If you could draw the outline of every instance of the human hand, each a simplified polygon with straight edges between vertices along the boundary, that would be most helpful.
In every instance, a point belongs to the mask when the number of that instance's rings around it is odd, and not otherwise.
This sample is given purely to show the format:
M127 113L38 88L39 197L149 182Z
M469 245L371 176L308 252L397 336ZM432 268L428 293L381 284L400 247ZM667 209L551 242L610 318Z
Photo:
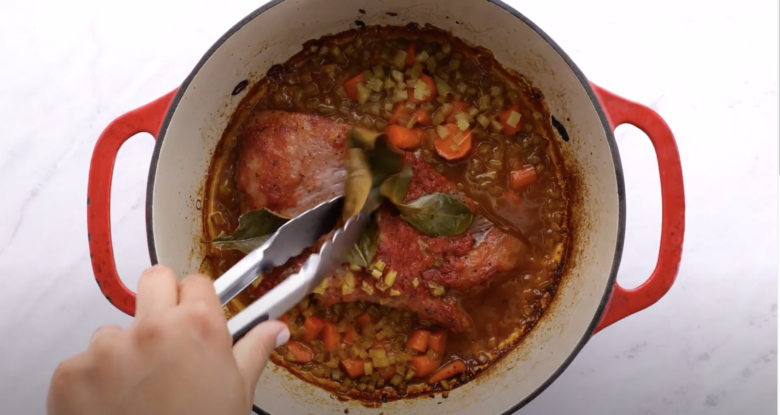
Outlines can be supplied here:
M136 316L131 326L126 331L117 326L100 327L93 335L87 351L63 361L53 375L46 408L50 415L172 415L176 414L189 415L247 415L251 410L255 386L272 350L289 340L289 331L283 323L273 321L260 324L233 346L220 303L210 280L202 275L193 275L179 283L171 270L159 265L146 270L139 279Z

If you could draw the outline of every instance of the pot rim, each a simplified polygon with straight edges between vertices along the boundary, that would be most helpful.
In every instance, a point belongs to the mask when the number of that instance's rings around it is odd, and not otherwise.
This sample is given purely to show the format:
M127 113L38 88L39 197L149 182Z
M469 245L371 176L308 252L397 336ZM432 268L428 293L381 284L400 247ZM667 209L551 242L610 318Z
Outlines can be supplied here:
M594 333L608 303L615 283L622 255L625 234L626 214L626 200L623 171L618 148L611 125L602 106L585 75L559 45L539 27L518 11L501 0L487 0L509 13L531 28L561 56L580 82L592 102L604 129L615 169L615 174L618 199L618 220L616 244L610 273L606 287L594 317L580 340L564 361L552 375L536 389L500 415L510 415L517 411L534 399L546 389L566 370ZM199 61L181 85L171 103L161 126L154 148L147 183L146 208L146 219L147 241L151 264L156 265L158 261L154 237L153 221L154 187L160 150L171 120L184 94L199 71L217 50L231 37L248 23L270 9L287 0L272 0L249 14L233 26L212 45ZM253 412L262 415L272 415L257 406L253 404Z

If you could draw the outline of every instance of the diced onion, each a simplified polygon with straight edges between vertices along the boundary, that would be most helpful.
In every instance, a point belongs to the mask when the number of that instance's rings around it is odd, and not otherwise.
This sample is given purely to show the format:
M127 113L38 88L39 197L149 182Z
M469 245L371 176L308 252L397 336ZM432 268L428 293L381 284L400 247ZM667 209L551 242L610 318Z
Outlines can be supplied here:
M463 118L457 120L458 129L461 131L464 131L468 129L469 127L469 123L467 119Z
M449 129L443 125L439 125L437 128L437 132L438 136L442 139L444 139L448 137L450 133Z
M347 273L344 280L344 285L347 286L352 287L354 288L356 284L356 280L354 274L351 272L347 272Z
M396 103L404 101L408 99L408 93L406 90L402 90L398 91L398 89L394 94L392 99L393 103Z
M368 99L371 93L371 89L367 87L362 83L358 83L357 85L358 93L358 101L360 104L364 104Z
M374 289L373 288L367 281L363 281L362 290L366 292L367 294L371 295L374 293Z
M468 112L469 116L474 117L478 115L480 110L473 106L472 106L468 108L466 112L467 114Z
M377 358L387 358L386 350L382 348L373 348L369 350L369 355L372 359Z
M490 121L485 115L481 114L480 113L477 117L476 121L484 128L487 128L490 123Z
M430 289L433 296L440 296L444 294L445 292L445 287L439 284L432 282L428 282L428 285Z
M513 128L515 128L519 122L521 118L521 114L513 110L510 114L506 122L509 125Z
M417 288L419 286L419 282L418 278L414 278L412 282L413 287Z
M429 72L433 73L435 71L437 64L436 59L432 56L430 57L429 57L425 63Z
M423 81L418 79L414 86L414 98L418 100L424 100L431 95L430 87Z
M378 260L374 265L374 269L375 268L383 272L386 265L382 260Z
M388 367L390 366L389 359L385 358L374 358L372 359L373 363L373 366L377 368L381 368Z
M391 289L390 292L390 296L400 296L400 291L393 289Z
M407 54L406 51L402 50L397 50L394 56L393 61L393 65L398 69L402 69L405 67L406 63L406 58Z
M384 281L387 286L392 286L394 283L397 277L397 272L394 270L390 270L385 277Z
M372 69L373 71L374 76L378 77L376 78L384 79L385 75L384 70L381 65L377 65Z
M417 54L417 56L415 58L416 62L420 62L420 63L424 62L428 60L430 56L426 51L422 51L421 53Z
M371 275L376 279L379 279L382 275L382 271L378 270L379 269L375 269L371 271Z
M396 86L396 82L390 77L386 77L384 81L384 89L391 89L395 87Z
M503 127L500 122L496 121L497 120L492 120L490 123L490 130L495 133L496 133L500 132L503 128Z
M345 285L342 286L342 295L348 295L353 293L354 291L354 287L351 287L345 284Z
M401 72L397 70L392 70L392 77L397 83L403 82L404 74Z
M443 80L439 77L435 75L434 79L437 89L439 95L442 96L446 96L451 90L450 86Z
M372 90L375 92L378 92L382 90L384 86L384 82L380 79L378 78L374 78L367 81L367 86Z
M322 280L322 281L313 291L314 293L319 294L324 294L325 289L328 288L329 280L330 279L326 278Z

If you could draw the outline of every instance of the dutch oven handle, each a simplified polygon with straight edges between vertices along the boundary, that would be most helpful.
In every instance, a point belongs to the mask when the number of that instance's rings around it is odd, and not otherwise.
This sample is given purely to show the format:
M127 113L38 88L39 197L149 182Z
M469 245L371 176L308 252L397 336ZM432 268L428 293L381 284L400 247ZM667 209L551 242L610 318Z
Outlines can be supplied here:
M110 212L111 187L114 165L117 153L124 142L138 133L147 132L156 139L167 111L177 90L175 90L143 106L119 116L106 127L97 141L92 156L88 180L87 223L90 257L96 281L107 300L117 308L129 315L134 316L136 304L136 294L124 285L117 273L112 246Z
M631 124L643 131L650 139L655 149L659 169L662 200L662 216L660 248L656 266L650 277L641 285L633 289L625 289L615 282L612 294L599 324L594 333L626 317L651 306L667 293L675 281L681 260L685 223L685 203L682 170L679 154L673 134L664 120L653 110L643 105L627 100L591 83L592 87L605 111L612 129L623 124Z

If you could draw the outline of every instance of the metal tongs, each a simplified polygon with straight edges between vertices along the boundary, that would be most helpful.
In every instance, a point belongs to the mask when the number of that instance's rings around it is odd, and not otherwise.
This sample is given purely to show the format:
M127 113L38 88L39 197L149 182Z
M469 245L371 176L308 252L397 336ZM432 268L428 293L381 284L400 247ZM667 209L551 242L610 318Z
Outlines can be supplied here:
M227 325L235 343L256 325L267 320L277 319L315 289L322 281L342 264L351 248L359 239L370 219L370 214L364 211L351 218L323 244L318 254L311 254L298 273L289 277L228 321ZM321 237L332 231L342 213L343 195L321 204L305 212L281 226L263 245L248 254L214 282L215 289L223 306L249 285L262 273L268 273L275 267L285 264L289 259L301 254L305 249L316 244Z

